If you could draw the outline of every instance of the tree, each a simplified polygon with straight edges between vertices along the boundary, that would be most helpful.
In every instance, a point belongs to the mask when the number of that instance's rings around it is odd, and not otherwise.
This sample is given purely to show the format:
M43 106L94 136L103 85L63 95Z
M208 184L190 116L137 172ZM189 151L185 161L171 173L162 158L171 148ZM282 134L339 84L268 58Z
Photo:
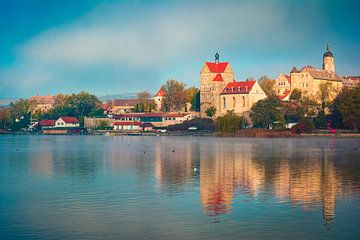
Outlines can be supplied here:
M218 131L229 132L235 132L242 128L243 122L244 122L243 117L242 117L235 115L233 111L228 111L226 115L219 117L216 120L216 127Z
M7 108L3 109L0 109L0 129L6 130L7 129L8 129L11 123L11 117L10 110Z
M75 117L81 121L79 122L83 122L84 117L90 116L95 117L95 116L100 117L104 115L104 110L100 106L100 102L98 98L94 95L90 94L86 92L80 92L79 94L65 95L60 94L55 97L55 103L54 108L49 111L44 117L47 118L55 119L61 116L71 116Z
M164 102L163 100L164 104L165 111L180 111L186 102L185 85L185 84L176 80L172 79L170 79L162 87L165 93Z
M329 99L332 86L332 84L328 82L325 83L320 83L319 86L320 93L319 91L319 96L318 96L321 102L323 110L328 104L328 101Z
M27 128L30 122L31 111L32 112L34 108L34 103L29 100L25 99L21 99L13 103L10 103L9 107L11 123L11 129L16 130L18 130L22 128Z
M301 113L302 118L311 118L316 117L319 111L319 108L320 106L317 101L307 96L305 96L301 98L299 104L299 109Z
M302 93L300 89L296 88L291 92L289 99L290 97L290 101L291 100L298 103L300 100L302 96Z
M212 106L208 108L208 110L207 108L205 112L207 116L211 118L215 115L217 110L215 106Z
M360 130L360 85L357 85L355 88L351 89L347 89L345 88L336 98L334 102L334 114L340 115L340 118L343 122L344 126L349 128L351 129Z
M281 110L282 106L280 101L278 98L274 97L269 97L271 98L261 100L259 101L252 107L250 115L251 118L253 123L253 126L259 128L270 128L273 124L273 123L278 121L283 123L284 119L284 115L282 111Z
M260 86L266 94L268 96L276 95L275 94L273 89L274 83L275 85L275 80L271 79L267 76L263 76L258 79L258 82Z
M200 91L198 91L193 97L191 100L191 109L192 111L196 111L199 112L200 110Z
M150 93L146 91L142 91L137 94L137 98L139 101L139 111L144 112L149 111L149 104L150 106L149 99L151 98L151 94Z

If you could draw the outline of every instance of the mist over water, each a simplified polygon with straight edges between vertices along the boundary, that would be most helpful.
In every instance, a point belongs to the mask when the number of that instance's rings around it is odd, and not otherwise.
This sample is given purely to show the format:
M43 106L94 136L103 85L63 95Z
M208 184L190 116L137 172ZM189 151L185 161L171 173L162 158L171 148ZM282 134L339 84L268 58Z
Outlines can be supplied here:
M315 138L263 139L195 137L153 137L129 136L117 137L95 136L0 136L0 239L220 239L357 239L360 235L360 139L341 138Z

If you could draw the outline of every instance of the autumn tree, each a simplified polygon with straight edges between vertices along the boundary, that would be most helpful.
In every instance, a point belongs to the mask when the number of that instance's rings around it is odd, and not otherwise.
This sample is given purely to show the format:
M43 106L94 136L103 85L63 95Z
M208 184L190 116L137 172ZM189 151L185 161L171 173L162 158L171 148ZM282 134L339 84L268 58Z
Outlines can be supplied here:
M0 109L0 129L1 129L5 130L9 128L11 123L11 117L10 110L7 108L3 109Z
M258 80L258 82L260 86L266 94L268 96L275 95L273 88L274 84L275 84L275 80L272 79L267 76L261 76Z
M196 111L196 109L199 109L199 107L197 107L197 98L199 91L199 89L193 86L186 89L185 90L186 101L187 103L191 103L191 110Z
M163 103L163 107L165 111L180 111L184 106L186 102L185 85L185 84L176 80L172 79L170 79L162 87L165 93L165 95Z
M150 112L151 110L151 104L149 100L151 98L151 94L147 91L142 91L137 94L137 99L139 100L138 107L137 105L138 112Z

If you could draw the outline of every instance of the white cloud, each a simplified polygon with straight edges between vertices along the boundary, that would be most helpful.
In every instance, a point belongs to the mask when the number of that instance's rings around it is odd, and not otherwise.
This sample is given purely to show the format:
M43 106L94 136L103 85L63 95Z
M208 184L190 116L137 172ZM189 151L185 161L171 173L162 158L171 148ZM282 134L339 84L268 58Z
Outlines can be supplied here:
M162 6L149 9L139 9L128 12L126 6L120 5L106 5L98 7L72 24L51 29L34 37L20 47L17 61L12 69L8 70L4 79L18 81L18 86L24 90L32 86L40 89L45 86L49 87L57 87L51 83L62 81L72 75L70 71L81 72L97 66L102 66L102 71L119 67L131 77L127 80L121 76L125 89L137 73L138 69L142 70L163 71L164 67L169 67L180 59L206 52L232 47L235 51L240 47L245 48L249 45L261 47L266 47L267 43L275 47L302 37L302 32L291 29L286 22L289 14L284 4L262 3L243 3L235 2L231 3L217 2L213 4L206 3L190 4L168 7Z

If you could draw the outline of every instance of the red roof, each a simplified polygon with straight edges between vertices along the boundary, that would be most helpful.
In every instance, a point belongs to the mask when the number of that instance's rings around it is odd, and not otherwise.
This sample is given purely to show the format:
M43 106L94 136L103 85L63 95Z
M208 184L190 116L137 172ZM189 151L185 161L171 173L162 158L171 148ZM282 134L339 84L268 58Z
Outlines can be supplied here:
M210 72L215 73L223 73L225 70L228 64L228 62L215 63L211 62L206 62L206 64L208 67L210 71Z
M116 122L112 125L123 126L133 126L131 125L139 126L143 124L142 122Z
M59 117L66 123L79 123L78 119L74 117Z
M164 117L183 117L189 115L188 113L167 113L169 114L165 114Z
M56 120L41 120L40 123L41 126L55 126L55 124Z
M221 94L240 94L249 93L256 82L257 81L253 80L251 81L233 82L228 83L224 89L223 90Z
M155 97L164 97L165 96L165 92L164 92L163 88L158 89L160 90L155 94Z
M223 81L222 75L219 73L214 77L213 81Z
M291 92L291 90L285 90L282 96L281 94L279 97L279 99L284 100Z

